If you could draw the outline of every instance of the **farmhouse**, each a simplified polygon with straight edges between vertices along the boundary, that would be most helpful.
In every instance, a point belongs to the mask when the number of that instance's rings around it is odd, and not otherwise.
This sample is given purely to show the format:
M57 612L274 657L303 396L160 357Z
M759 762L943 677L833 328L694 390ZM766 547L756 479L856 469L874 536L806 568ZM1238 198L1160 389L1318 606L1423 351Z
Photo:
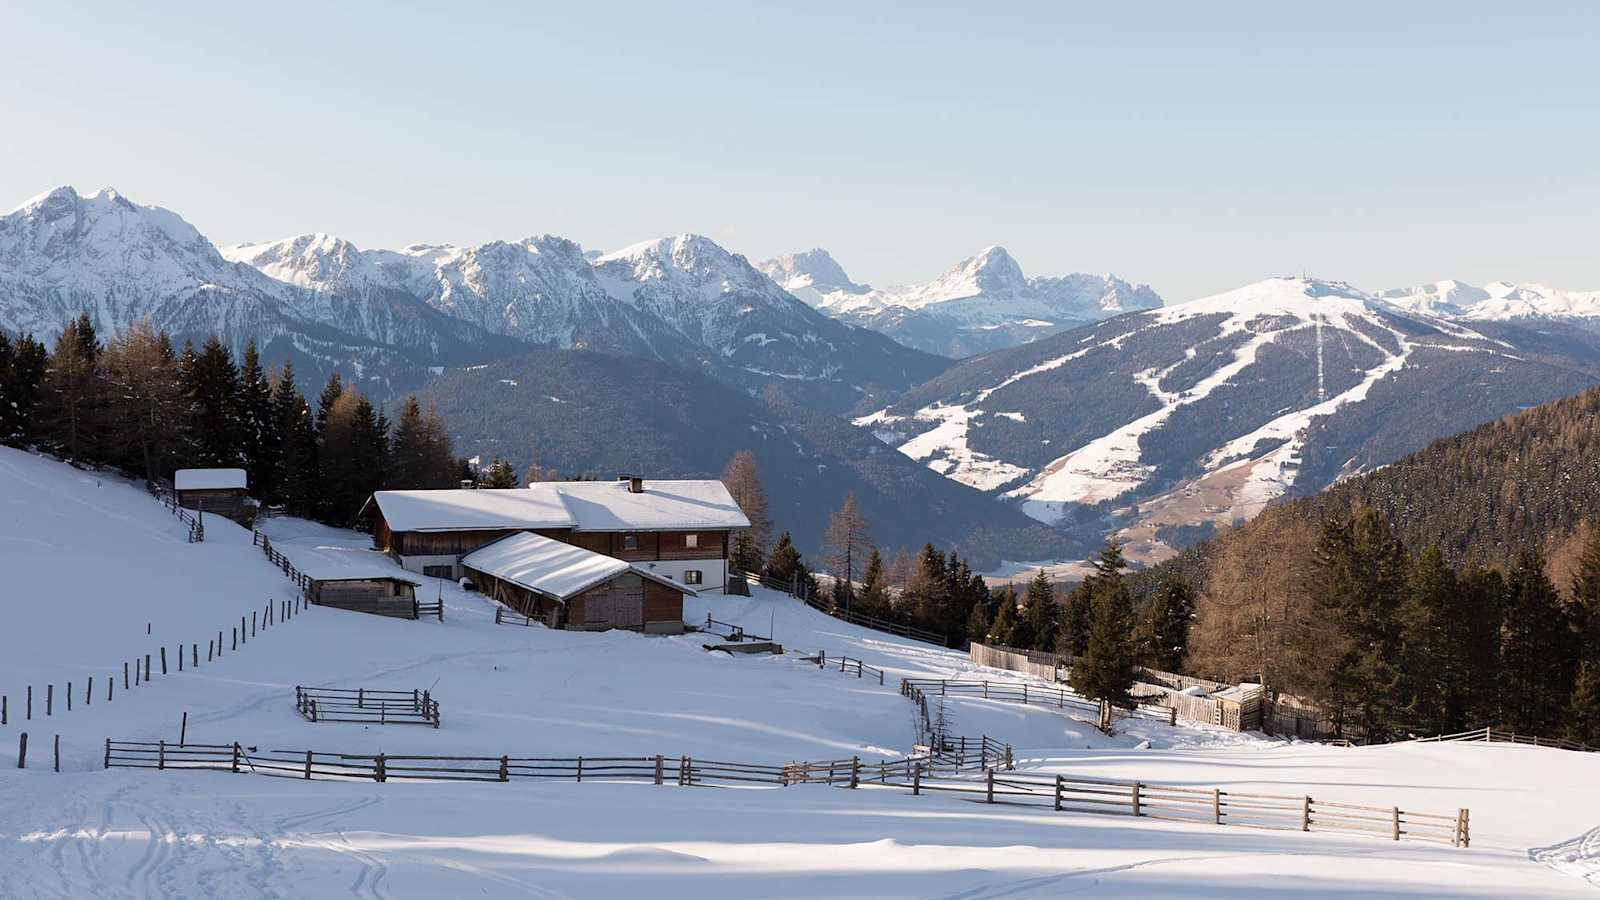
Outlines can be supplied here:
M609 481L539 482L525 488L380 491L373 494L361 513L371 522L374 545L409 570L433 577L462 578L464 556L513 534L529 532L619 560L682 585L720 592L725 588L730 531L749 527L749 522L720 480L651 480L632 477Z
M253 511L247 500L247 476L245 470L236 468L193 468L176 470L174 477L174 489L179 505L185 508L225 516L248 526Z
M469 578L483 593L528 617L544 621L549 627L588 630L619 628L656 633L680 633L683 629L683 598L694 591L648 569L539 534L524 532L508 536L466 555L461 563Z

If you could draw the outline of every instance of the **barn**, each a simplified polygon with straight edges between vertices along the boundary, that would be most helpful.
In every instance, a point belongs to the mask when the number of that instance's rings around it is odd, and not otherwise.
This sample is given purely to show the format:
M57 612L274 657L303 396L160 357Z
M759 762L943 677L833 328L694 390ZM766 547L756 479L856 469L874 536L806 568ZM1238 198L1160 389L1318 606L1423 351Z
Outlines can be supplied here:
M466 555L462 562L467 577L484 594L528 617L541 620L550 627L584 630L626 629L651 633L681 633L684 629L683 598L696 592L650 570L543 535L525 532L508 536Z
M247 497L247 475L245 470L236 468L190 468L176 470L174 477L174 489L179 505L185 508L224 516L248 526L252 519L254 510Z
M374 545L408 570L433 577L461 578L464 556L514 533L531 532L630 563L682 585L720 592L725 587L731 532L750 524L724 485L716 480L649 480L629 476L615 481L542 482L515 489L460 489L375 492L363 508L363 517L371 526Z
M322 577L312 576L308 596L312 604L393 617L414 619L418 616L415 592L418 582L386 574L366 574L340 573Z

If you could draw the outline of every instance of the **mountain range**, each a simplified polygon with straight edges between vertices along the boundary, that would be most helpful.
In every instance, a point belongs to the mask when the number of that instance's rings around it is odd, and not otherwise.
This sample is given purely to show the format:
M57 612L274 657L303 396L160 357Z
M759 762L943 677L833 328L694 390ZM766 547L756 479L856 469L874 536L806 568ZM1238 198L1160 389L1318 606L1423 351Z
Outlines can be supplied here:
M1162 300L1148 285L1135 285L1111 275L1072 274L1059 277L1028 277L1004 248L991 245L927 284L877 289L850 281L843 268L825 250L816 249L763 261L758 267L787 291L841 320L879 331L910 347L953 358L965 357L1027 342L1128 311L1162 306Z
M1600 382L1600 334L1572 322L1519 316L1510 321L1424 312L1338 282L1286 276L1183 304L1127 315L965 361L883 409L856 419L904 454L955 480L1013 502L1039 521L1087 534L1120 533L1136 558L1156 560L1203 535L1215 524L1245 519L1283 495L1311 493L1352 474L1380 467L1441 437Z

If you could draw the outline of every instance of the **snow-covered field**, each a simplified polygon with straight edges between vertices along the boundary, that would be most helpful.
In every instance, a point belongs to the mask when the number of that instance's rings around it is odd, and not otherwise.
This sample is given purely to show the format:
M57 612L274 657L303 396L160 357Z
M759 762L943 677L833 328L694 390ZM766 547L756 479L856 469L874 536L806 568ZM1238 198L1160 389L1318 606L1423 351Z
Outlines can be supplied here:
M1527 747L1431 745L1354 749L1288 744L1218 731L1142 723L1111 739L1049 709L963 699L948 707L957 732L990 735L1015 745L1022 769L1281 793L1445 812L1471 807L1475 845L1466 850L1320 833L1279 833L1069 813L875 789L662 787L595 783L332 783L207 772L171 773L101 769L104 738L173 740L186 710L190 740L325 751L489 755L689 755L763 763L847 756L902 757L915 739L913 708L895 689L900 676L1011 679L1010 673L977 672L964 656L846 625L774 593L692 600L686 618L702 621L707 612L796 649L846 653L889 671L885 686L783 657L734 657L702 650L703 638L557 632L494 625L492 607L479 597L429 579L420 593L445 599L445 622L410 622L314 608L207 665L204 642L292 587L233 524L208 517L205 544L187 544L181 524L135 486L0 449L0 552L9 602L0 636L0 691L9 697L10 723L0 730L0 897L906 896L919 897L1342 895L1591 897L1600 872L1600 757ZM442 706L443 728L305 722L293 710L294 685L429 687ZM265 523L275 545L301 565L365 554L365 537L292 519ZM201 666L123 691L120 662L198 640ZM28 770L13 768L17 734L31 734ZM63 773L49 772L49 739L61 734ZM57 715L42 717L43 685L56 684ZM35 685L35 719L23 723L19 697ZM91 706L78 702L89 674L98 688ZM78 696L69 714L60 695L69 678ZM104 702L104 678L116 672L116 697Z

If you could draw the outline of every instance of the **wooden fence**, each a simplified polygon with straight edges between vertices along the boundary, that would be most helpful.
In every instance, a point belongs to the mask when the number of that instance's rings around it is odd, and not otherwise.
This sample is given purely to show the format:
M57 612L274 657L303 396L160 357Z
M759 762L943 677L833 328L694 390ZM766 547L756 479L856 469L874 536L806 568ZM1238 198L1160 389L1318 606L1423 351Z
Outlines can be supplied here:
M269 561L276 566L304 593L310 591L312 579L296 568L289 559L273 547L269 538L265 533L258 531L253 531L253 545L261 548Z
M297 686L295 690L297 710L310 722L354 722L372 724L423 724L438 728L441 722L439 705L426 690L404 691L373 689L308 688Z
M202 521L179 504L175 493L164 485L152 480L147 479L144 484L148 492L189 528L187 540L191 543L204 542L204 529Z
M833 661L827 657L825 651L820 650L813 656L799 656L799 661L817 664L819 668L826 668L833 662L837 661L839 672L848 674L853 671L858 678L875 678L880 686L885 683L885 670L867 664L860 660L846 656L837 656Z
M1600 747L1595 747L1584 743L1563 738L1546 738L1504 729L1497 730L1489 727L1459 733L1421 738L1417 742L1464 742L1509 743L1569 750L1583 752L1600 752Z
M516 780L628 782L661 785L765 785L779 787L818 783L849 788L899 789L918 796L926 791L950 793L980 802L1041 806L1064 812L1110 813L1190 823L1302 832L1326 831L1447 844L1470 847L1470 812L1464 808L1451 815L1316 800L1309 796L1263 794L1054 775L1004 772L993 766L974 779L926 755L871 763L855 759L775 765L698 759L687 756L594 757L430 756L245 749L239 744L179 744L117 741L106 739L104 767L167 770L213 770L310 780L510 782Z
M1102 703L1081 696L1070 691L1018 683L958 680L902 679L901 692L915 699L914 695L971 697L1048 707L1096 716L1097 722L1102 716ZM1130 710L1112 707L1110 714L1111 720L1137 718L1173 724L1175 712L1171 707L1142 705Z

